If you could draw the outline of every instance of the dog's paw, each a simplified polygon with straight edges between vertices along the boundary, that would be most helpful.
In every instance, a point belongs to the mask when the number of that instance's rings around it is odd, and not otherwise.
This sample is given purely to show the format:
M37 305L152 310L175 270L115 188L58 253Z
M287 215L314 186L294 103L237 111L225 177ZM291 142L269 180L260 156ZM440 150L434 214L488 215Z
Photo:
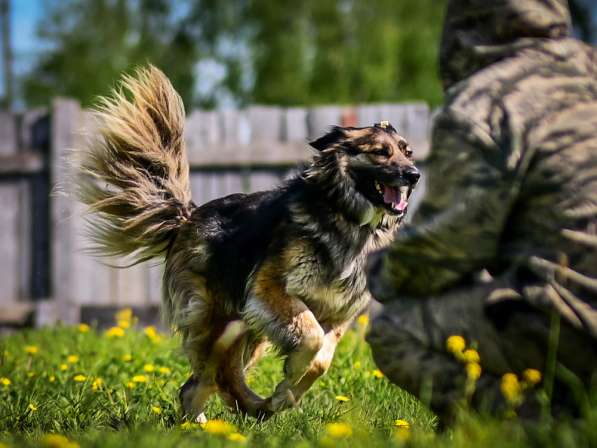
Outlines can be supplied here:
M266 405L269 410L273 413L282 411L294 407L298 407L298 404L291 390L286 388L278 390L270 397L266 400Z
M195 422L200 424L204 424L207 423L208 420L205 414L206 413L201 412L195 419Z

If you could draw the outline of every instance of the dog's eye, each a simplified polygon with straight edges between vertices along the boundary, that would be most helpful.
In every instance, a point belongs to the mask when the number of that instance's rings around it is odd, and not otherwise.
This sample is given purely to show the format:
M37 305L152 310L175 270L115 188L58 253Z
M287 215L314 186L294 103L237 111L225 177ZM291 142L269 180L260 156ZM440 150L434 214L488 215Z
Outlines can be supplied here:
M413 152L408 145L407 141L401 140L398 144L399 149L408 157L411 157L413 153Z
M384 147L376 149L373 151L372 151L375 155L388 157L390 155L389 152L388 148Z

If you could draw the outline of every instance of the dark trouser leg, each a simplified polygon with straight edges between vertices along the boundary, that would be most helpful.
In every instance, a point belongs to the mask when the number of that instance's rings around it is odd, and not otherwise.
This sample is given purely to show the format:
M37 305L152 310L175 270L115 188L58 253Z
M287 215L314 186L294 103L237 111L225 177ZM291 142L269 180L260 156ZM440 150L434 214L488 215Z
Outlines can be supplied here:
M464 365L455 359L445 348L446 339L451 335L462 335L469 343L476 342L482 365L483 373L477 384L474 404L485 403L492 409L500 408L501 396L499 390L499 382L502 375L507 372L519 373L529 367L545 372L550 324L549 314L531 307L521 300L505 301L490 307L486 306L488 296L505 285L496 282L452 291L438 297L417 299L408 298L398 299L385 307L373 323L368 339L372 347L375 360L391 381L420 397L424 384L432 384L431 407L442 416L449 417L454 407L464 396L463 390L465 374ZM558 356L558 361L586 381L597 364L596 352L588 338L562 322Z

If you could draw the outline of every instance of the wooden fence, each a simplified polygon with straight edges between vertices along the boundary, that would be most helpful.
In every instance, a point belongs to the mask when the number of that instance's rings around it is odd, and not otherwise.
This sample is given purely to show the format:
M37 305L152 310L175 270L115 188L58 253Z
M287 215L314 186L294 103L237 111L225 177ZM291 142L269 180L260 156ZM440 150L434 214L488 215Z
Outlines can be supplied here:
M68 182L70 167L64 163L67 152L82 146L94 127L93 115L73 100L56 99L49 110L33 110L17 115L0 112L0 322L22 323L33 316L37 324L80 321L82 310L131 306L138 309L159 304L161 269L159 265L146 263L127 269L115 269L97 261L83 251L86 244L82 234L85 219L80 205L54 187ZM407 104L383 104L348 107L326 106L307 109L254 106L243 110L205 111L195 110L188 114L186 129L187 150L190 163L193 200L198 204L235 192L250 192L271 188L308 161L311 155L306 141L322 134L332 124L364 126L387 119L412 143L417 160L424 161L428 151L429 110L423 103ZM123 264L123 260L113 260L114 264ZM423 188L419 188L416 194L421 195Z

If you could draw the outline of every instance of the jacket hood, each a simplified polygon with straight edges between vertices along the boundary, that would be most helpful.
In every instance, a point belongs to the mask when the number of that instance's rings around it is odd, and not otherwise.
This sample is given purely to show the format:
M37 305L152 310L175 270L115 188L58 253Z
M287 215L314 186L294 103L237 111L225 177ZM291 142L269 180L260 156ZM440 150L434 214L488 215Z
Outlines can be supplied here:
M440 75L445 89L475 72L522 49L536 44L538 39L559 39L570 35L571 26L567 0L449 0L445 16L440 55Z

